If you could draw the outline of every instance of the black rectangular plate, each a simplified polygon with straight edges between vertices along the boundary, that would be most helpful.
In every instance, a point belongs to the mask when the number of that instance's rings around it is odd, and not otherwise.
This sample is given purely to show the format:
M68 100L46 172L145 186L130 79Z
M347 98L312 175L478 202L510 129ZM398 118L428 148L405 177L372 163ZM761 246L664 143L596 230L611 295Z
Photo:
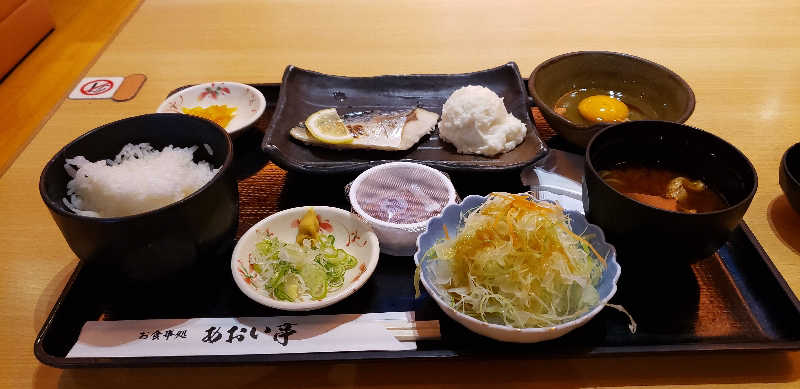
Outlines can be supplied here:
M194 274L186 276L186 284L172 284L114 293L114 280L107 280L97 269L78 265L38 335L34 347L35 356L45 364L61 368L86 367L243 364L294 361L327 361L432 358L529 358L580 357L650 353L750 350L800 350L800 304L746 225L742 223L718 253L678 272L666 273L659 268L644 276L626 272L625 258L618 258L623 268L618 292L611 302L625 306L640 324L636 335L629 332L626 317L611 309L605 309L588 324L559 339L529 346L496 342L472 333L446 317L426 294L415 300L412 282L414 266L411 257L394 257L382 255L376 271L364 287L346 300L312 314L360 313L394 311L415 311L419 320L441 320L442 340L418 342L418 350L393 352L348 352L271 355L104 358L64 358L77 339L84 322L92 320L261 316L286 314L254 303L237 290L230 273L230 257L219 258ZM348 208L343 191L337 193L354 175L310 176L288 172L277 204L282 209L313 203ZM527 190L520 182L518 171L484 173L454 172L450 174L460 195L484 194L497 190L516 192ZM256 172L267 163L258 143L262 132L250 130L235 141L238 176L244 178ZM279 86L274 84L255 85L267 97L268 109L263 119L268 121L277 99ZM263 129L266 123L256 124ZM332 188L329 192L318 188Z
M447 171L477 171L518 169L534 161L546 153L546 147L540 138L531 119L529 98L516 64L511 62L495 68L466 74L387 75L372 77L351 77L333 76L288 66L285 71L276 111L262 142L262 148L277 165L287 170L306 173L353 173L389 161L405 160L418 162ZM335 107L340 115L351 112L370 110L395 110L419 107L440 114L444 103L453 91L466 85L479 85L487 87L504 99L507 109L527 126L528 132L524 142L511 151L493 158L457 153L454 147L440 139L436 130L407 151L334 150L306 145L291 138L289 130L318 110Z

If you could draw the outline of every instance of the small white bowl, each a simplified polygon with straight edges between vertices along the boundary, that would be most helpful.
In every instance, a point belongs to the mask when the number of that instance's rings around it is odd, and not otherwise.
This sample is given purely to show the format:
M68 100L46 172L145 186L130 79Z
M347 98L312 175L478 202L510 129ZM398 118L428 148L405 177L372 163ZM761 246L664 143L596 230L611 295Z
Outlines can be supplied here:
M429 218L440 214L445 207L456 202L457 194L451 181L444 173L425 165L409 162L390 162L370 168L359 175L350 185L348 191L348 198L354 212L364 219L377 234L381 247L381 252L394 256L412 256L416 250L417 237L426 228ZM384 215L385 221L372 215Z
M570 219L570 227L572 231L585 237L606 260L607 265L599 282L596 287L600 298L596 306L575 320L549 327L535 328L516 328L505 325L487 323L458 311L451 307L442 294L431 282L432 272L425 263L421 266L420 279L425 289L447 316L474 332L499 341L519 343L532 343L555 339L587 323L600 312L616 292L621 270L616 260L616 252L614 247L606 241L602 230L597 226L589 223L583 215L574 211L565 211ZM418 249L414 258L417 265L421 263L427 251L439 240L444 238L444 224L451 231L460 231L463 225L465 215L485 202L488 198L471 194L459 204L451 205L445 208L441 215L430 219L426 231L419 236L417 241Z
M278 309L294 311L305 311L319 309L333 304L351 295L362 286L375 270L379 257L379 244L376 234L357 216L342 209L324 206L292 208L273 214L252 226L239 240L234 249L231 261L231 270L235 281L240 290L251 299L263 305ZM345 284L337 290L329 292L325 299L291 302L277 300L259 292L254 285L248 283L244 275L251 271L249 265L249 255L255 249L255 245L269 235L275 236L283 242L294 242L298 231L297 223L312 207L320 220L321 233L333 234L335 238L335 247L343 249L358 259L358 264L345 273Z
M224 105L237 108L233 118L226 127L227 132L232 136L236 135L253 124L264 113L266 106L266 101L262 93L249 85L233 82L211 82L190 87L176 92L165 99L157 109L157 113L183 113L181 108L206 107L213 105Z

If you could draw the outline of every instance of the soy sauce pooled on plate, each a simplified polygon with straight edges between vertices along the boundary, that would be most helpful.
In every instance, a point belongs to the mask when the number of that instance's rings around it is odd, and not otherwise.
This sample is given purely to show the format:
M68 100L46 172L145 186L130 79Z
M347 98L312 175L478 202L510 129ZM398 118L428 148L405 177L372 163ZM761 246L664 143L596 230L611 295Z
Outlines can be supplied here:
M609 170L603 170L599 172L600 177L614 189L635 200L651 206L667 210L688 213L697 213L710 212L722 209L727 206L723 199L700 180L693 180L674 171L662 168L656 168L637 166L624 166Z

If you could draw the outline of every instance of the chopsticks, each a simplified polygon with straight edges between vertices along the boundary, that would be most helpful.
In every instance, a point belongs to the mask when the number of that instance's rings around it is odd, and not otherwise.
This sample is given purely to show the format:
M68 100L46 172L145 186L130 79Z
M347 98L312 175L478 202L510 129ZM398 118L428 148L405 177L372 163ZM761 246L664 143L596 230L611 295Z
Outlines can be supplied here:
M436 340L441 338L440 328L438 320L426 321L412 321L392 320L380 321L394 336L398 341L403 342L425 340Z

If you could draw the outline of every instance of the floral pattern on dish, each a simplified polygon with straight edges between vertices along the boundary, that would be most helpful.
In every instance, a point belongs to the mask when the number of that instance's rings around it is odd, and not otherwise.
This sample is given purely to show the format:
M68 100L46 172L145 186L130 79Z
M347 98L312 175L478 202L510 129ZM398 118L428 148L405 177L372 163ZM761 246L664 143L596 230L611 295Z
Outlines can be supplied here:
M235 137L243 130L252 126L262 115L266 108L266 101L261 92L249 85L225 81L227 82L213 82L191 86L177 91L166 98L161 104L156 111L160 113L183 113L183 108L190 109L198 107L206 108L212 105L224 105L230 108L236 108L235 114L226 127L227 132Z
M211 83L211 85L205 88L205 91L200 94L197 101L201 101L208 96L216 100L219 95L223 95L231 93L230 89L224 86L224 84L219 84Z

